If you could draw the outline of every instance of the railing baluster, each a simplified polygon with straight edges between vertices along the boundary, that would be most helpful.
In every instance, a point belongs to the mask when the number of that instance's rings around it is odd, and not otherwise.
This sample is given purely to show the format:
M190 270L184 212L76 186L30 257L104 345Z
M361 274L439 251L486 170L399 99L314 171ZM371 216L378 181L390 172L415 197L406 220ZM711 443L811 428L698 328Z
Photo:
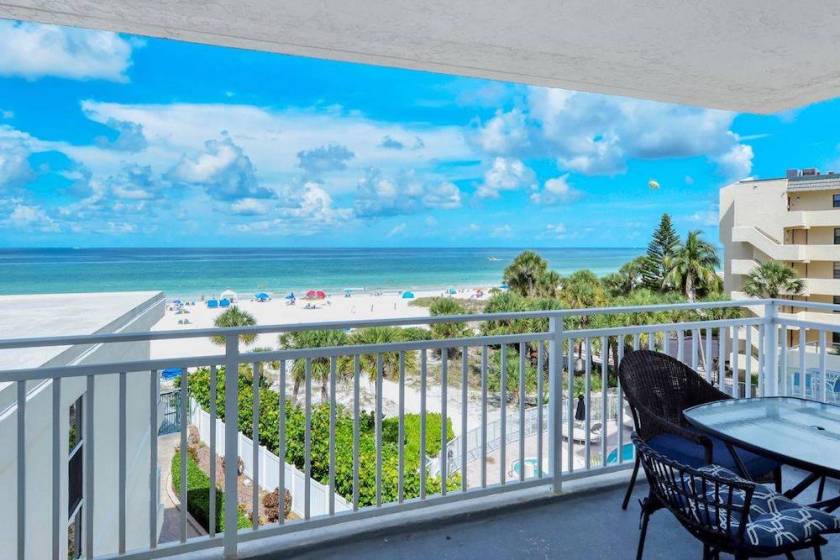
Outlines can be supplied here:
M466 492L468 487L467 466L467 456L468 448L467 444L468 422L468 352L469 348L465 345L462 350L462 367L461 390L461 488L462 492Z
M601 338L602 351L601 384L601 432L600 443L601 465L606 467L607 459L607 441L608 413L609 365L609 338L605 336Z
M358 510L359 506L360 483L359 476L360 433L360 355L354 355L353 368L354 383L353 390L354 394L353 405L353 511Z
M337 398L336 389L337 361L336 357L331 357L329 368L329 389L330 393L329 400L329 440L328 444L329 462L329 500L328 509L329 515L335 515L335 502L336 484L335 480L336 458L335 440L336 434L336 402Z
M261 364L255 361L252 365L252 528L256 531L259 527L259 510L260 476L259 462L260 454L260 432L259 427L260 405L260 390Z
M488 378L488 347L483 345L481 359L481 424L480 428L481 432L481 487L485 488L487 484L487 432L488 412L487 408Z
M678 346L677 351L677 359L681 362L685 363L684 354L684 332L681 328L676 331L677 337L677 342Z
M57 377L52 379L52 530L52 552L53 560L60 560L61 543L59 527L67 520L66 510L62 516L61 499L62 494L61 473L61 465L65 457L62 444L62 429L64 418L64 413L61 398L61 378Z
M506 384L507 378L507 345L502 343L500 353L500 438L500 482L502 485L506 484L506 473L507 417L507 388Z
M404 432L405 428L404 424L405 406L405 352L399 353L399 391L398 434L398 503L404 502L404 465L405 437Z
M209 491L209 517L208 521L209 525L208 530L210 537L214 537L217 529L216 524L216 480L217 476L216 469L217 458L216 439L217 407L217 369L216 365L211 365L210 370L210 424L209 428L210 438L209 446L210 455L209 476L211 481ZM280 511L284 511L281 506Z
M792 382L792 376L790 375L788 359L788 330L786 325L781 325L780 334L781 350L782 372L782 379L779 384L783 389L783 396L788 396L792 394L791 388Z
M84 475L83 488L85 521L83 525L83 529L85 540L84 552L88 559L94 558L93 514L94 510L94 453L95 445L94 438L95 380L93 375L86 375L86 391L83 408L85 412L83 416L84 432Z
M308 483L311 478L311 412L312 389L311 385L312 377L312 366L310 358L306 358L304 371L305 375L305 385L304 389L305 393L304 456L304 472L305 476L304 493L304 519L310 519L311 513L311 484Z
M726 373L725 369L726 359L726 334L727 328L722 326L717 330L719 331L718 366L718 387L721 391L725 391L725 385Z
M126 549L126 463L127 459L126 454L126 409L127 407L126 372L119 372L118 399L118 490L118 554L124 554Z
M758 341L757 345L758 353L758 371L756 392L756 396L764 396L763 380L764 376L763 374L765 365L765 351L764 347L765 335L765 329L764 324L758 324Z
M693 329L691 333L691 367L696 373L698 369L698 350L700 331L699 329Z
M427 353L425 348L421 352L420 406L421 410L420 421L420 458L420 498L425 500L426 494L426 476L427 472L426 451L426 399L427 365Z
M542 340L538 342L537 351L537 465L536 474L537 478L543 478L543 442L544 432L543 427L544 387L544 344ZM556 461L556 468L560 467L561 461ZM562 437L559 443L555 442L556 445L562 446ZM560 357L555 363L560 364L562 359ZM555 403L556 406L562 407L562 403Z
M239 442L238 432L239 400L238 380L239 376L239 340L237 335L226 335L225 364L225 414L224 455L224 493L225 501L223 542L224 546L223 555L228 558L236 558L238 545L238 476Z
M17 482L16 498L17 504L17 555L19 560L24 560L26 556L26 477L27 470L26 457L26 414L27 396L26 381L16 381L16 387L17 391L16 396L17 460L16 476ZM85 450L92 447L92 441L85 443ZM87 557L93 557L89 552Z
M186 370L182 370L180 377L179 390L179 405L181 417L179 450L180 448L180 479L179 498L181 503L181 507L179 513L179 527L180 543L186 542L187 534L187 510L188 506L187 485L187 467L189 456L187 452L188 403L188 395L187 388L188 378Z
M150 435L149 502L149 517L148 521L149 533L149 548L153 550L157 547L158 534L157 528L158 491L157 479L158 459L157 438L159 429L158 424L159 376L158 370L150 370L149 392L150 412L149 416L150 420L149 431Z
M520 482L525 480L525 409L525 361L526 357L525 354L527 346L525 342L520 342L519 347L519 435L519 463L520 469L519 478Z
M567 383L568 387L566 404L567 408L566 420L567 428L567 471L570 473L574 471L574 424L575 420L574 415L574 408L575 395L574 391L575 369L575 339L569 337L568 342L568 349L567 362L568 376Z
M706 349L704 366L704 370L706 381L711 383L711 376L713 364L712 347L712 329L707 327L706 332L705 347Z
M591 466L591 386L592 364L592 344L591 338L585 338L585 352L586 354L584 376L584 408L585 412L584 427L584 444L585 468L590 470Z
M827 331L818 331L819 341L819 382L818 380L819 389L817 398L826 403L826 365L827 357L826 359L827 347Z
M376 507L382 506L382 398L383 376L383 355L380 353L376 355L375 388L375 416L374 420L376 452L375 493Z
M616 371L617 392L616 415L616 424L618 437L617 458L619 464L624 462L623 452L624 446L624 431L623 427L624 419L624 405L623 392L618 372ZM624 356L624 336L618 336L616 341L617 347L619 368Z
M738 327L732 325L731 330L731 358L732 380L732 384L731 393L734 398L740 398L739 371L739 350L740 342L738 336Z
M752 398L752 326L745 326L745 372L744 381L745 385L744 396L746 398Z
M441 348L441 415L440 438L440 458L439 463L441 478L441 495L446 495L446 481L448 473L447 445L447 400L448 378L448 354L449 348Z
M806 343L807 339L807 330L801 327L798 329L799 341L799 369L800 391L800 397L807 398L807 390L806 392L807 384L806 357L807 347Z
M278 410L279 421L278 424L278 455L279 459L278 488L278 495L279 499L278 508L278 525L283 525L285 522L285 475L286 437L285 429L286 417L286 410L285 406L286 396L286 360L281 360L279 364L279 387Z

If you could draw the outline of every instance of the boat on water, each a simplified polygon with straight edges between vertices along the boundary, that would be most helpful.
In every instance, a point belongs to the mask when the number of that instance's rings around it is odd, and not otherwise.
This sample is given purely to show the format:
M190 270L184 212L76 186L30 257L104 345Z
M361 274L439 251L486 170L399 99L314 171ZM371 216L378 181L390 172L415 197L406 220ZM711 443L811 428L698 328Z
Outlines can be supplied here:
M499 261L502 260L497 257L493 256L489 256L488 259L488 261L495 262L495 261Z

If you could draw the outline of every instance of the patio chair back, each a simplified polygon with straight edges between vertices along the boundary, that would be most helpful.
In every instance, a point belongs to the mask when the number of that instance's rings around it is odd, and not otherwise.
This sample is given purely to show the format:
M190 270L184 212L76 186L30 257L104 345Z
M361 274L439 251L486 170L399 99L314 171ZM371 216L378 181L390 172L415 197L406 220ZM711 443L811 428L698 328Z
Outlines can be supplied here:
M731 398L708 383L693 369L668 355L648 350L639 350L625 354L619 368L619 377L622 389L630 406L636 431L645 441L663 432L663 423L679 426L683 425L682 412L689 407L709 402Z
M735 477L723 469L714 465L697 469L690 468L668 458L649 447L635 432L632 439L649 482L651 493L648 499L659 503L644 506L653 509L664 507L671 511L682 525L704 543L727 549L738 548L744 541L745 532L749 519L749 512L756 484Z

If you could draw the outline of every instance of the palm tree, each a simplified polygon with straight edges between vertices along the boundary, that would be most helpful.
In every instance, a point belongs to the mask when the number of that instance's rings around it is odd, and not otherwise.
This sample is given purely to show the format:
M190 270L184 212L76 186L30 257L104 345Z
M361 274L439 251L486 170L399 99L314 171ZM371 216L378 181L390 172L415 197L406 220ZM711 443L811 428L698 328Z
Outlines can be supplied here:
M607 291L614 296L625 296L645 284L644 276L644 272L648 262L646 256L639 256L623 265L617 272L607 275L602 280Z
M566 278L562 286L561 299L567 308L578 309L603 306L606 302L607 298L602 284L598 277L591 271L586 268L575 272ZM583 315L571 319L581 328L587 328L590 322L590 316ZM582 340L578 341L578 361L582 360Z
M257 323L255 318L249 313L241 310L236 306L232 306L217 317L214 322L215 327L222 328L240 327L255 326ZM249 345L255 341L257 336L256 334L241 334L238 339L245 345ZM226 336L211 336L211 341L217 345L224 346L226 342Z
M291 349L316 348L343 346L348 343L348 336L341 330L312 330L310 331L298 331L280 335L279 340L281 347ZM329 381L330 365L330 358L324 357L320 358L313 358L310 363L312 379L320 383L322 400L326 402L328 395L327 385ZM294 382L293 391L293 398L297 400L301 383L305 382L305 359L296 359L291 370ZM345 370L340 367L341 361L337 362L337 374L346 374Z
M510 289L523 296L528 297L537 296L540 284L548 270L548 262L535 252L531 251L524 251L518 255L508 267L504 271L503 279Z
M354 345L387 344L405 341L410 333L403 333L404 329L393 327L371 327L357 330L350 335L349 343ZM399 366L399 352L382 352L383 375L387 378L398 378ZM370 380L375 382L376 374L376 354L365 354L360 356L360 368L367 373ZM406 370L414 370L417 365L417 352L404 352L404 363Z
M793 295L800 295L804 288L804 281L798 277L793 269L776 261L767 261L754 268L749 274L744 284L744 290L747 294L755 297L778 298L780 294Z
M665 283L675 287L680 287L688 299L693 303L696 299L698 288L716 287L718 280L715 268L720 264L715 248L709 243L701 239L702 231L696 230L689 233L684 244L677 246L673 254L665 260L667 273L665 279Z
M472 334L472 331L465 322L447 322L443 323L435 323L431 325L432 336L436 339L451 339L464 337ZM434 301L430 307L430 314L433 316L462 315L468 313L462 305L450 298L439 298ZM457 357L459 350L456 348L447 348L447 357L453 358Z

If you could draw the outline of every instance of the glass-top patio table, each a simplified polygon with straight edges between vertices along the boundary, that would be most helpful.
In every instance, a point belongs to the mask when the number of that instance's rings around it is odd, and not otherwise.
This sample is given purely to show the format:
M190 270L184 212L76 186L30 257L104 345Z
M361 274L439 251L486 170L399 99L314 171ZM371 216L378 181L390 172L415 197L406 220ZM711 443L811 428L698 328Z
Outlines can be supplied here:
M813 482L826 476L840 479L840 406L794 397L766 397L759 398L725 400L696 406L685 410L683 414L687 421L695 427L726 442L730 446L745 449L807 471L812 474L785 494L793 498ZM832 509L840 504L840 497L819 505Z

